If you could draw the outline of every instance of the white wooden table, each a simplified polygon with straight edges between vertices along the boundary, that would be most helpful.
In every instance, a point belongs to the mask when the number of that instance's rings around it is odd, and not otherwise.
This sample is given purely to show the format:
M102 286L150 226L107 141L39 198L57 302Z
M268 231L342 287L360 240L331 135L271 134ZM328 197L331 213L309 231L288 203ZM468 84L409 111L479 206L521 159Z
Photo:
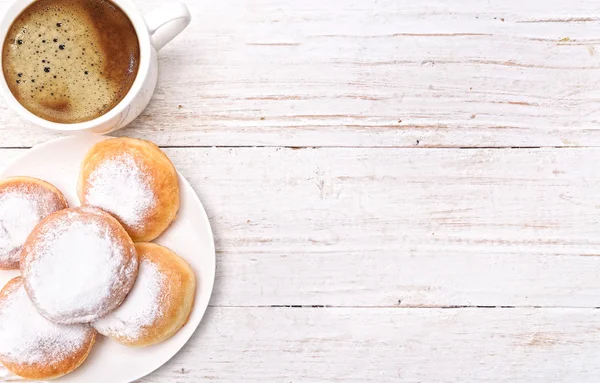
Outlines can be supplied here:
M218 265L216 287L208 313L192 341L169 363L140 383L216 382L514 382L596 382L600 381L600 198L600 3L596 0L262 0L188 1L194 18L189 29L161 53L158 91L144 115L119 134L152 140L161 145L198 192L207 209L216 238ZM4 162L57 135L30 126L1 103L0 108L0 162ZM136 1L143 10L150 10L162 0ZM0 372L0 382L13 379Z

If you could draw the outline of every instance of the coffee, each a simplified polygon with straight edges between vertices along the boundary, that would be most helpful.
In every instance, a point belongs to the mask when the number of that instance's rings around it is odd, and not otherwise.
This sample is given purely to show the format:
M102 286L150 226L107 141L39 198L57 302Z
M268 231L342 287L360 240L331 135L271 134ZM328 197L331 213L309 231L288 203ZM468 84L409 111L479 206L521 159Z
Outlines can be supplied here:
M140 57L139 43L134 27L124 12L115 4L107 0L37 0L24 11L13 23L4 42L2 53L2 65L4 76L13 95L27 110L46 120L61 123L75 123L93 120L114 108L127 94L137 75Z

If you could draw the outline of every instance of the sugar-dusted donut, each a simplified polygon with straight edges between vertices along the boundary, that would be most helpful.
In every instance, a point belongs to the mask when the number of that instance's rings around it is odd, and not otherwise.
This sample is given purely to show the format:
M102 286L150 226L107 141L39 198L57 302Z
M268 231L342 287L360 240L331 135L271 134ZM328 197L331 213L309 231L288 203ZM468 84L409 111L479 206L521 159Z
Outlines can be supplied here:
M135 242L151 241L165 231L175 218L179 207L179 188L177 172L168 157L154 144L148 141L128 138L116 138L105 140L93 146L87 154L82 164L79 177L78 192L82 205L96 206L110 213L120 221Z
M62 210L47 217L37 226L27 240L21 253L21 272L24 279L26 289L34 305L43 316L56 323L66 324L91 322L109 313L121 304L131 289L136 279L138 268L138 258L133 242L118 221L109 214L99 209L90 207L82 207Z
M137 243L136 247L140 260L139 272L137 280L131 292L122 305L110 314L92 324L99 332L127 346L138 347L147 346L162 342L176 333L187 321L193 306L195 296L196 282L193 271L185 261L167 248L151 243Z
M37 380L58 378L75 370L87 357L95 342L96 332L91 326L82 324L72 325L63 325L52 323L38 313L25 292L22 277L16 277L7 283L0 293L0 362L11 372L24 378Z
M44 181L29 177L12 177L0 181L0 269L18 269L21 249L27 238L35 226L45 217L56 211L67 208L68 204L63 195L56 187Z

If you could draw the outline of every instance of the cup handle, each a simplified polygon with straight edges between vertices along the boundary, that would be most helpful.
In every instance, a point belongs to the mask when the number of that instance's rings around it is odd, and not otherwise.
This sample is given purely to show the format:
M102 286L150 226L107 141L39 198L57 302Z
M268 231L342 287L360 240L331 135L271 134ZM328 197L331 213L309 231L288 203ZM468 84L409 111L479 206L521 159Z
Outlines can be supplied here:
M151 41L154 48L158 51L185 29L189 24L191 20L191 16L189 10L186 5L180 2L171 2L155 9L144 16L148 30L151 36Z

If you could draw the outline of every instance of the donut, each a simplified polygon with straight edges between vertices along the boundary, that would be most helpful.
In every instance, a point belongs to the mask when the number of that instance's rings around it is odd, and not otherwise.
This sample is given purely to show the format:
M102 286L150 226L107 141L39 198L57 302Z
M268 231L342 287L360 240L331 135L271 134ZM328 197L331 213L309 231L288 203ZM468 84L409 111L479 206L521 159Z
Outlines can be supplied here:
M147 242L156 238L166 230L175 218L179 207L179 195L178 174L168 157L154 144L148 141L129 138L115 138L102 141L93 146L87 154L82 164L78 184L78 194L82 205L86 205L98 207L110 213L118 219L135 242Z
M81 365L87 357L95 342L96 332L91 326L82 324L74 325L64 325L52 323L38 313L26 293L22 278L16 277L8 282L0 292L0 362L11 372L24 378L37 380L57 378L71 372Z
M20 268L26 290L38 311L50 321L61 324L85 323L93 321L108 314L122 303L134 284L138 269L138 257L133 242L123 228L113 216L97 208L89 207L80 207L61 210L45 218L34 230L28 238L21 253L21 263Z
M56 211L67 208L68 204L63 195L56 187L44 181L28 177L12 177L0 181L0 269L18 269L21 249L31 231L45 217Z
M92 324L98 332L130 347L141 347L148 346L162 342L174 335L187 321L191 312L195 298L196 280L193 272L189 265L183 259L167 248L151 243L137 243L136 247L140 259L139 274L136 282L131 292L123 304L110 314Z

